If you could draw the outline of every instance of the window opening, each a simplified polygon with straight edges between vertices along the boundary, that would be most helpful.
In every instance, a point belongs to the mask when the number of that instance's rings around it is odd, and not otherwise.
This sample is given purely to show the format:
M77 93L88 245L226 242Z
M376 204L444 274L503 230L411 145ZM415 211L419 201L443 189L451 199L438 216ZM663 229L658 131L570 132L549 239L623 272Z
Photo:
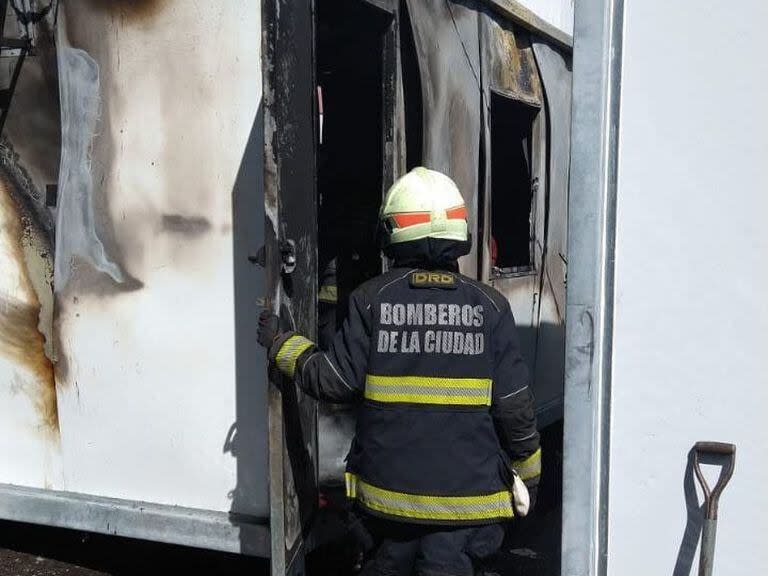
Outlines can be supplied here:
M502 277L528 274L534 271L534 220L533 216L535 183L532 179L532 145L533 123L538 113L538 108L506 96L493 92L491 96L491 195L491 247L492 277Z

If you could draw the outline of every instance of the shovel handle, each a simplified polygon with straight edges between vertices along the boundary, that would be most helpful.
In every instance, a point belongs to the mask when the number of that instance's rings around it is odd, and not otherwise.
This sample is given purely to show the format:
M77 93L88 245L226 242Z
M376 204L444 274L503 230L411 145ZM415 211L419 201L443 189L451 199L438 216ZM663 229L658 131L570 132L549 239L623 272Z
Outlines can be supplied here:
M700 441L695 444L695 450L700 453L708 453L722 455L731 455L736 453L736 447L734 444L718 442L704 441Z
M735 460L736 446L733 444L717 442L697 442L694 447L693 454L693 459L694 471L704 493L705 501L705 518L709 520L717 520L719 498L732 476L735 468ZM710 488L706 481L700 468L699 457L700 454L711 454L729 457L727 463L718 480L714 488Z

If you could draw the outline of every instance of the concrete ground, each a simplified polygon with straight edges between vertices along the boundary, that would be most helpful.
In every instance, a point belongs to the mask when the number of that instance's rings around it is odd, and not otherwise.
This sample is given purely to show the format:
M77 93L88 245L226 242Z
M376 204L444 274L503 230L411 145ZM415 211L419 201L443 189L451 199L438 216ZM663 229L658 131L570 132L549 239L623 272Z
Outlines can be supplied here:
M28 554L11 550L0 550L0 574L5 576L99 576L106 573L96 571L70 564L48 559L32 554Z
M0 576L143 576L194 573L224 575L268 576L269 572L268 563L264 560L120 538L51 528L4 522L0 522Z

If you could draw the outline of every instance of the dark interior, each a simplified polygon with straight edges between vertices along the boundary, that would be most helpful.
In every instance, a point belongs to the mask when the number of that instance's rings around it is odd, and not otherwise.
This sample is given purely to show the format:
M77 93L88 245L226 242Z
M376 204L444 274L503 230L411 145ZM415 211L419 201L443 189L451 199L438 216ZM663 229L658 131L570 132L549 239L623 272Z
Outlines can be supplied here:
M533 189L531 179L531 148L532 124L539 109L496 93L491 94L491 232L496 254L494 269L494 274L524 273L532 270L532 209Z
M359 0L318 0L317 5L317 82L322 91L323 107L322 143L318 145L319 243L319 268L322 284L324 272L335 259L338 292L337 327L341 323L349 293L361 283L381 272L381 260L376 238L377 220L383 185L383 60L384 37L393 17L387 12Z
M402 74L406 135L406 167L408 171L423 164L423 112L422 91L420 71L414 36L406 0L400 0L400 48L402 63Z

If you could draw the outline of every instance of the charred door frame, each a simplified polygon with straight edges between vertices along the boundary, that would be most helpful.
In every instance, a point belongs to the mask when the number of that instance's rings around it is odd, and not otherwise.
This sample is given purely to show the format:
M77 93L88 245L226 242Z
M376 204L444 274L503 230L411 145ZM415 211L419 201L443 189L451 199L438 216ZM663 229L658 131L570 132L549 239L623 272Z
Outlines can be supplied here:
M264 137L265 257L268 307L292 328L312 338L316 331L317 275L317 216L316 165L317 122L315 41L315 0L262 0L262 32ZM282 386L283 393L272 383L269 388L269 474L271 553L272 574L301 573L306 549L305 540L316 504L317 460L317 405L292 387ZM384 37L383 130L383 183L386 190L400 170L399 121L399 46L396 3L392 0L361 0L394 16L393 22ZM286 252L292 250L295 262L286 262ZM293 273L301 281L291 282Z
M264 136L265 254L268 305L288 327L313 338L316 329L315 307L317 288L317 219L315 154L316 126L314 29L315 23L314 0L264 0L262 4L262 27ZM303 538L316 504L316 440L317 426L316 403L282 381L283 394L272 381L269 388L269 483L272 574L280 575L303 570ZM293 283L292 274L301 280Z

